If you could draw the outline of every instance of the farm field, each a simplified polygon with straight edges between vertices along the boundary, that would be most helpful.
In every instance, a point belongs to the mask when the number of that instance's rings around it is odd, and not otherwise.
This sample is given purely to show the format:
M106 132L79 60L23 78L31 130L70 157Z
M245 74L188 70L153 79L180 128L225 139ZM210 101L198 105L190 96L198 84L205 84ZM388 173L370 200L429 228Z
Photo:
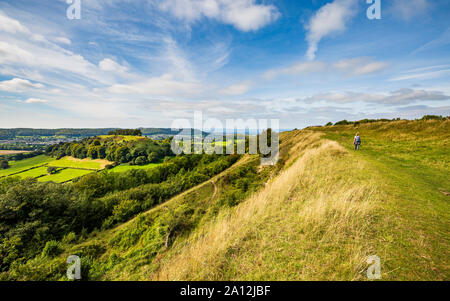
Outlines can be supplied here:
M0 156L5 155L11 155L15 154L24 153L30 152L31 151L15 150L0 150Z
M99 138L104 139L114 138L116 141L120 141L124 142L133 141L144 139L148 139L144 136L133 136L115 135L100 135Z
M10 161L9 163L11 167L4 170L0 170L0 177L14 176L22 179L31 178L38 178L38 181L43 182L48 181L52 181L56 183L63 183L93 172L104 169L105 166L112 163L106 160L77 159L70 157L65 157L59 160L57 160L48 156L43 155L18 161ZM47 170L48 166L57 167L57 172L51 175L47 175ZM119 172L131 169L123 168L123 170L119 170Z
M7 169L1 170L0 171L0 177L8 176L17 173L27 170L31 168L41 166L55 160L55 159L48 156L42 155L35 157L18 161L10 161L9 163L11 167Z
M17 176L21 178L21 179L32 178L36 178L47 174L47 167L45 166L41 167L34 168L18 174L14 176Z
M149 164L140 166L136 165L132 165L126 164L120 165L111 169L110 171L113 172L124 172L129 170L140 169L144 169L144 170L153 168L161 164L159 163L151 163Z
M66 168L56 173L51 175L48 175L38 178L39 183L40 182L45 182L52 181L56 183L61 183L70 181L85 175L92 173L93 171L80 169L76 169Z
M108 165L114 163L107 160L95 159L97 160L87 159L78 159L71 157L65 157L58 160L55 160L51 162L49 162L48 166L80 169L99 170L104 169L106 165Z

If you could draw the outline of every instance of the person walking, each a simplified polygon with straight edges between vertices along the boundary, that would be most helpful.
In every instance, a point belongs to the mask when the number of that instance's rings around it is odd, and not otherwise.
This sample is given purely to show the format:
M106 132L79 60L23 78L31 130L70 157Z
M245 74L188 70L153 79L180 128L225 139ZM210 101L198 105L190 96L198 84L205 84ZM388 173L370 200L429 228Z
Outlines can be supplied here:
M360 147L361 143L361 139L358 132L357 134L356 132L356 134L354 138L355 151L356 150L358 151Z

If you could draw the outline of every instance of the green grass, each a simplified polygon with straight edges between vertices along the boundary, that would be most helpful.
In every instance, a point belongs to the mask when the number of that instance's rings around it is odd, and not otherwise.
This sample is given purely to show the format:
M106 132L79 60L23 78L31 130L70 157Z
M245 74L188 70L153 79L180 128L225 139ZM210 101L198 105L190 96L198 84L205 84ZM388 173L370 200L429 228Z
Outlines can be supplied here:
M43 167L33 168L33 169L20 173L14 176L17 176L23 179L30 178L36 178L47 174L47 167L45 166Z
M69 168L76 168L85 169L96 170L100 170L104 168L104 166L107 162L106 160L94 160L86 159L82 160L76 159L69 157L65 157L58 160L55 160L51 162L49 162L48 166L60 167Z
M136 136L118 135L99 135L98 137L101 139L108 139L113 138L118 141L122 141L124 142L141 140L142 139L146 139L146 137L144 136Z
M151 163L149 164L140 166L136 165L123 164L115 167L109 170L111 172L124 172L129 170L142 169L146 170L149 169L154 168L161 164L162 163Z
M18 161L10 161L9 163L11 167L7 169L1 170L0 171L0 177L5 176L6 176L26 170L32 168L32 167L41 166L47 163L54 161L55 159L44 155L40 155L35 157Z
M94 171L85 170L77 169L72 169L68 168L60 171L54 174L50 175L48 175L38 178L38 181L42 182L46 182L51 181L57 183L61 183L69 181L88 174L94 172Z
M444 193L450 192L450 121L446 121L400 121L391 123L381 122L371 125L330 127L314 129L325 133L325 138L337 141L378 171L382 176L377 179L381 184L386 195L382 206L385 213L384 220L375 230L387 241L380 245L381 253L389 254L385 259L385 269L392 271L391 280L408 279L433 279L448 280L450 276L449 264L450 256L450 209L449 196ZM352 140L356 132L360 133L362 140L361 150L357 152L353 150Z

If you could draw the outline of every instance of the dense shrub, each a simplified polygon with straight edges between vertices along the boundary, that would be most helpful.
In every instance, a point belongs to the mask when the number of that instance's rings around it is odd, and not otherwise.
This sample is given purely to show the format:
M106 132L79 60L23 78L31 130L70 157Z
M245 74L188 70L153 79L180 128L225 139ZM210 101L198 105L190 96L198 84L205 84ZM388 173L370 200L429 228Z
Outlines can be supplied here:
M81 159L87 158L98 159L105 159L120 163L131 163L139 165L147 164L149 162L157 162L168 156L171 157L175 155L171 152L170 141L166 140L162 141L157 141L149 139L142 139L123 142L112 137L101 139L95 137L88 138L75 142L61 143L47 147L46 154L59 158L66 156L70 156Z
M62 251L62 249L59 242L54 240L52 240L47 242L46 242L45 246L42 251L41 256L44 257L51 257L49 258L59 255Z
M226 169L236 162L239 156L203 155L188 155L175 157L169 161L149 170L137 169L121 173L106 171L90 174L71 184L62 185L49 182L42 183L32 179L22 180L13 177L0 180L0 256L1 254L0 271L5 271L16 261L27 260L36 256L52 257L58 253L60 239L65 243L72 243L78 238L85 238L96 229L108 228L126 220L204 181Z
M6 169L10 167L8 161L5 159L1 159L0 162L0 169Z

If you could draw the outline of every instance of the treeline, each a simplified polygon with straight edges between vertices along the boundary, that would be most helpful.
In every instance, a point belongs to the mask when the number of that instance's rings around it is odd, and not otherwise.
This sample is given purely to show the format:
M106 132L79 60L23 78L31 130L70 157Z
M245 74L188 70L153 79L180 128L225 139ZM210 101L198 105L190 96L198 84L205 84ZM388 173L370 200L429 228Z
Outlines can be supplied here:
M142 131L139 129L116 129L118 130L108 132L108 135L117 135L134 136L142 136Z
M53 136L78 137L76 138L85 137L89 137L102 135L106 135L110 132L117 130L117 128L79 129L41 129L19 128L14 129L0 129L0 140L4 140L13 139L17 137L24 136L30 137L31 136L39 137L43 136L48 137ZM175 135L180 131L173 131L169 128L139 128L143 135L156 135L160 134L169 135Z
M400 118L395 118L393 119L364 119L357 121L349 121L345 120L339 121L333 124L332 122L329 122L325 125L328 126L352 125L352 124L356 126L360 124L372 123L377 122L390 122L399 121L402 119ZM420 119L415 119L418 120L441 120L450 119L450 116L444 117L446 116L436 115L426 115Z
M54 249L58 241L75 236L84 237L97 229L106 229L156 205L161 203L181 192L209 179L229 167L238 160L239 156L201 155L178 156L152 169L146 170L132 170L122 173L117 173L105 171L88 175L73 184L60 185L49 182L41 183L31 179L21 181L19 178L10 177L0 180L0 272L8 270L12 264L17 266L40 254L46 255L52 247L51 253L58 252Z
M105 159L119 163L127 163L141 165L160 161L166 157L174 156L171 150L170 141L166 140L162 141L157 141L149 139L140 139L135 141L117 142L114 137L103 139L94 137L92 138L87 138L77 142L63 143L48 146L46 150L46 154L59 158L66 156L70 156L81 159L87 158L98 159Z
M0 150L19 150L28 151L39 150L44 148L43 145L37 144L16 143L15 143L8 143L4 144L0 144Z

